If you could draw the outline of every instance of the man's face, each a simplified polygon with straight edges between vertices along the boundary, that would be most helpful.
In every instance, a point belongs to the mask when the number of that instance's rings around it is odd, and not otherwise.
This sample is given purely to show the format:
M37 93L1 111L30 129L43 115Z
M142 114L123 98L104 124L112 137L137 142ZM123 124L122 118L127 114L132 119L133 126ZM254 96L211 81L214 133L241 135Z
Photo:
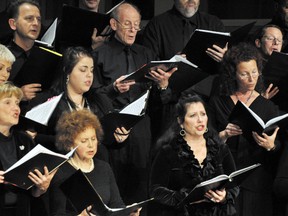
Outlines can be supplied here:
M283 44L283 36L281 31L277 28L272 27L268 27L265 32L265 33L262 38L260 44L261 51L266 55L269 56L271 55L273 51L278 52L280 52Z
M136 9L131 6L127 4L122 4L119 9L118 20L114 19L111 19L111 26L113 30L114 30L116 34L116 38L124 44L127 45L132 45L135 41L138 30L139 32L141 19L140 15Z
M285 22L285 26L288 26L288 0L286 1L284 1L280 6L280 11L282 18Z
M17 38L21 38L23 40L35 40L38 38L41 28L41 18L39 9L35 6L30 4L24 3L19 8L19 14L17 18L13 19L11 27L15 32Z
M199 7L200 3L200 0L175 0L175 6L178 11L184 16L188 18L193 16L197 11Z
M100 0L82 0L83 4L87 9L92 11L96 10L97 11L98 9L98 5L99 7Z

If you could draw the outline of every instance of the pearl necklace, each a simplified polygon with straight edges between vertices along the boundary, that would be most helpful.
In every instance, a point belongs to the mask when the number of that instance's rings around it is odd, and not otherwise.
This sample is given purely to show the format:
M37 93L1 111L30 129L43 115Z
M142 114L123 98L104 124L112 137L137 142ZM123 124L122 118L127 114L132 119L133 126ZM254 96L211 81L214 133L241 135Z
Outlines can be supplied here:
M81 166L79 162L72 157L69 159L69 163L76 169L80 169L83 172L87 173L91 172L94 168L94 162L92 158L91 161L88 162L90 162L89 164L89 168L85 168L82 166Z

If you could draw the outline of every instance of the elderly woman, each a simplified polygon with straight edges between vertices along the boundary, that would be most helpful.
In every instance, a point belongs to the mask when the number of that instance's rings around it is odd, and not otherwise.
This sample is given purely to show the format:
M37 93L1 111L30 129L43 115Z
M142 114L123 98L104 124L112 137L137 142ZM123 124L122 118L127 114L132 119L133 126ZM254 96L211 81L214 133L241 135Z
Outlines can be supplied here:
M45 166L43 175L37 168L34 172L30 172L28 176L36 184L31 190L26 192L5 183L4 171L19 160L23 156L27 153L34 147L34 143L32 139L24 133L15 130L11 127L18 124L20 112L19 104L23 95L21 89L8 82L0 84L0 215L10 216L19 215L30 215L29 205L30 193L31 192L33 196L37 197L46 192L54 173L50 174Z
M15 57L8 48L1 44L0 45L0 83L7 81L10 75L10 73L12 69L12 65L15 61Z
M211 100L212 109L215 113L215 124L222 140L227 142L235 161L237 169L261 162L262 166L250 175L248 179L241 185L240 195L238 201L238 211L239 215L247 216L258 215L264 216L272 215L272 185L273 179L272 170L275 169L274 164L276 162L274 157L278 154L279 144L275 139L279 128L276 128L272 135L268 135L264 133L260 134L251 131L251 139L244 137L242 133L242 129L237 125L229 123L229 116L231 112L238 100L244 103L266 122L268 120L278 115L278 109L273 103L259 94L263 89L262 72L262 58L258 50L252 45L244 43L240 44L229 49L223 58L221 76L221 95L213 97Z
M151 177L151 185L150 187L151 195L158 203L162 204L162 209L155 215L172 216L189 215L198 216L235 215L234 200L238 193L238 187L230 189L213 190L209 190L201 200L179 207L178 205L183 198L199 183L221 174L229 174L235 170L234 161L227 145L223 143L216 133L213 133L210 127L208 131L208 118L203 100L197 95L193 96L189 95L181 98L176 106L177 121L163 137L159 141L161 148L156 157L152 166Z
M97 116L96 116L88 110L81 110L77 111L75 110L71 112L63 114L59 120L56 129L57 132L56 137L56 145L59 151L66 152L70 151L73 148L78 147L71 159L58 170L51 184L50 197L51 202L50 205L50 215L76 215L70 203L67 201L65 196L59 188L59 185L79 169L86 174L92 184L102 198L104 203L108 206L113 208L118 207L123 207L124 205L119 193L114 177L113 173L109 165L104 161L93 158L97 152L98 145L103 134L101 126ZM80 215L95 215L84 210ZM139 212L130 215L139 215ZM89 210L93 211L93 208Z

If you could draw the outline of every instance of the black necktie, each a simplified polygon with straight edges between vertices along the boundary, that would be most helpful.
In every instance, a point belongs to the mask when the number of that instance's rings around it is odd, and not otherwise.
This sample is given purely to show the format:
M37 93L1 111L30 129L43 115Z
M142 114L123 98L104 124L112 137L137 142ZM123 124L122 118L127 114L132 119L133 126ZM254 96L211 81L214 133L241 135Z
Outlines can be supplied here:
M131 52L131 48L128 46L127 45L124 49L126 56L127 70L127 74L134 72L136 69L133 57Z
M184 22L183 33L183 43L185 47L190 38L193 32L194 28L193 26L188 19L184 19L183 22Z

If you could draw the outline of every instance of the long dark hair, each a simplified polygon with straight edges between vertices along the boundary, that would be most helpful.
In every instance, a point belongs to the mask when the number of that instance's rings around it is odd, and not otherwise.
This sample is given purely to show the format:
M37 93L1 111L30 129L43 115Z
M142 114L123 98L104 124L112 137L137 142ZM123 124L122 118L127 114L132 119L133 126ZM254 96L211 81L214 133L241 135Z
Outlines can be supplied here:
M68 100L72 107L73 108L75 108L75 104L69 99L67 89L67 78L69 74L71 74L72 71L75 66L80 60L83 57L89 57L93 59L92 55L88 50L83 47L77 46L79 47L68 47L64 52L62 59L62 65L60 70L59 71L58 76L55 80L55 81L51 87L51 93L54 95L58 95L63 92L64 92L64 97ZM86 91L85 95L89 93L87 92Z

